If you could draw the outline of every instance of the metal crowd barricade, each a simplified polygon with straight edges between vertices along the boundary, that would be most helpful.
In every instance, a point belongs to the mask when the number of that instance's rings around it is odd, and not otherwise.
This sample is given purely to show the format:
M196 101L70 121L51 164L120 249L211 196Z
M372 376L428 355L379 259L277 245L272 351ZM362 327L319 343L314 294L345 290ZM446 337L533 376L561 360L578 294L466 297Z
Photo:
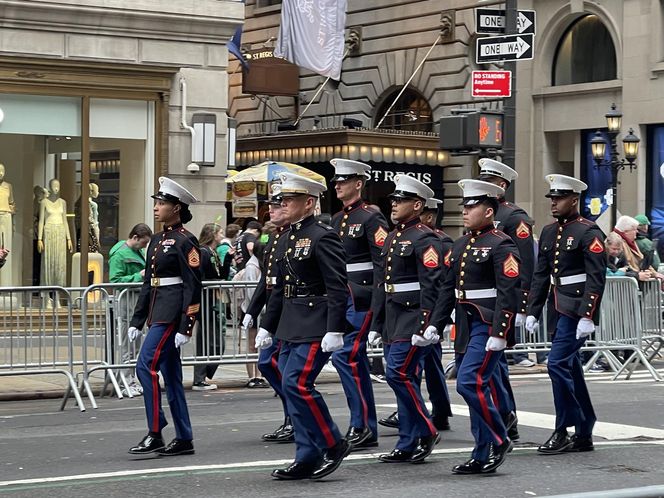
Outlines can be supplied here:
M89 377L96 371L103 370L105 380L102 395L110 383L118 399L124 398L121 382L128 397L132 397L127 376L135 366L141 342L129 342L127 336L127 329L132 316L141 284L102 284L91 286L84 290L81 300L81 306L84 311L82 325L83 332L82 351L82 386L93 407L97 408ZM203 283L201 306L201 321L194 331L192 341L181 348L183 366L192 366L212 364L244 364L257 362L258 356L254 349L255 328L247 330L241 329L242 312L240 308L242 298L254 290L258 282L210 281ZM93 298L97 293L101 298Z
M640 283L642 294L641 304L642 309L643 323L642 350L650 362L657 356L661 356L660 352L664 344L662 340L664 333L664 311L663 300L664 296L660 280L652 280Z
M78 391L74 377L74 366L78 358L74 340L80 340L80 336L75 333L75 321L73 315L73 290L55 286L50 287L0 287L0 376L37 375L47 375L56 374L66 376L68 385L60 409L63 410L69 395L73 393L80 411L85 411L85 407Z

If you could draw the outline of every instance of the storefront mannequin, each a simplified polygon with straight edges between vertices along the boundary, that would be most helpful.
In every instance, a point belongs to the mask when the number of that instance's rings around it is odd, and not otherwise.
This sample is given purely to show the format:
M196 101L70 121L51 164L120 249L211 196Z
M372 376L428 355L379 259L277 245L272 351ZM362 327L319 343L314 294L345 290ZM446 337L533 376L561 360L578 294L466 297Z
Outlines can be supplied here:
M98 198L99 194L99 189L98 185L94 183L90 183L89 188L89 235L90 233L89 242L89 252L99 252L100 247L99 242L100 231L99 228L99 215L98 204L94 199Z
M42 285L51 286L65 286L66 282L67 256L67 251L72 252L72 243L66 216L66 201L60 198L60 182L56 178L49 181L49 195L41 201L40 208L38 230L38 250L42 255Z
M33 241L33 263L32 267L33 271L32 282L33 286L40 286L41 262L41 254L38 249L38 232L41 201L47 197L48 191L43 187L39 185L35 185L33 188L33 223L31 231L31 237Z
M0 163L0 246L10 250L12 249L12 235L13 231L12 222L12 217L15 212L15 205L13 197L13 193L11 184L5 181L5 168L4 164ZM12 286L11 265L7 265L0 274L0 286Z

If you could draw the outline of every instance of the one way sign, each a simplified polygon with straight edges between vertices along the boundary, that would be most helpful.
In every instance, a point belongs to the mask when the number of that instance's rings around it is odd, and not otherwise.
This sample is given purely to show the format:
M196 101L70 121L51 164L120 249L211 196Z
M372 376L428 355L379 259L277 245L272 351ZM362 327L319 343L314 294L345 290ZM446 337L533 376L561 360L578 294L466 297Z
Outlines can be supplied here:
M475 10L476 32L486 34L504 34L506 30L506 11L498 9L485 9L479 8ZM535 34L536 30L536 12L532 10L517 10L517 34Z
M478 38L476 44L476 60L477 64L482 64L490 62L510 60L527 60L533 58L534 35L529 34L523 35L514 35Z

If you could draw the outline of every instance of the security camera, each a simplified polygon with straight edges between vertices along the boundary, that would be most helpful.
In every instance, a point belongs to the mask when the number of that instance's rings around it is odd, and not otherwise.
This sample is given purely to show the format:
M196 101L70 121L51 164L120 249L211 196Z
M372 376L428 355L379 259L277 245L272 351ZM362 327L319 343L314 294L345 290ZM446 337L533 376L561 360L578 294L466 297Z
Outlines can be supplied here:
M197 163L193 162L191 162L187 167L187 171L191 173L197 173L200 171L200 167Z

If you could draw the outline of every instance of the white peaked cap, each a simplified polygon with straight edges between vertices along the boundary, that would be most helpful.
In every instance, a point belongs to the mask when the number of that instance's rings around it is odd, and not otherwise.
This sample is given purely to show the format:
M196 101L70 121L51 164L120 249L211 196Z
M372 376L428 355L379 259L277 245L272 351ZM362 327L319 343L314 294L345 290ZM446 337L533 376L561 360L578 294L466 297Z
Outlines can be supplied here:
M151 198L165 200L171 202L177 202L188 205L193 204L198 202L194 195L185 188L170 178L164 177L159 177L159 192L151 197Z
M397 174L394 178L395 188L394 192L389 197L404 198L408 198L417 197L425 201L434 196L433 190L417 179L415 177L403 174Z
M426 200L425 208L434 210L438 208L439 204L441 204L443 201L439 199L435 198L430 198Z
M493 198L497 199L504 196L505 192L503 188L492 183L480 180L468 179L463 179L458 182L459 187L463 190L463 198L462 205L473 205L477 204L483 200L489 198Z
M499 177L511 183L518 178L518 173L512 168L501 162L487 158L481 158L478 163L480 168L480 180L485 175L490 175Z
M371 173L371 167L364 163L358 161L338 158L334 158L329 161L335 169L335 174L331 181L342 181L357 176L363 177L367 179L371 178L370 171Z
M550 191L545 197L559 197L571 194L579 194L587 189L587 185L583 182L573 177L557 174L545 175L545 179L550 185Z
M327 190L326 186L316 181L296 174L291 172L283 172L278 175L281 179L281 194L286 197L290 194L304 194L318 197L323 192Z

